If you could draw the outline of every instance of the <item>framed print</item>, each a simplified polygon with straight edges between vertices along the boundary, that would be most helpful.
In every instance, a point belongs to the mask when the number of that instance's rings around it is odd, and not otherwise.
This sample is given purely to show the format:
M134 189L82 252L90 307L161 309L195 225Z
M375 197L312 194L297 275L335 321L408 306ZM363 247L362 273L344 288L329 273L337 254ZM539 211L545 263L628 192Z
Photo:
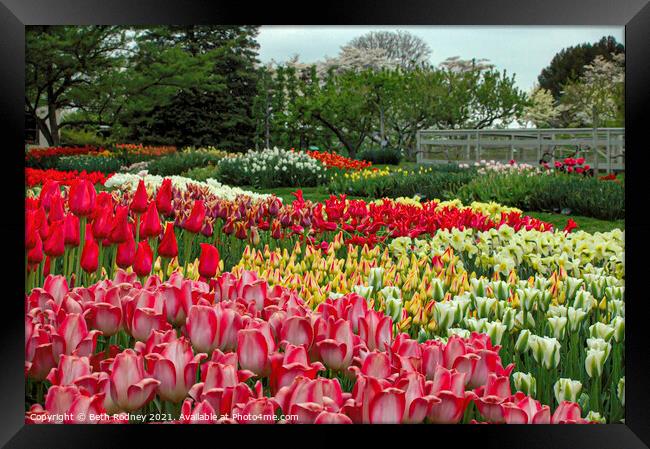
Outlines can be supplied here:
M439 445L440 439L491 447L648 447L650 426L646 416L648 359L644 295L648 221L644 213L650 26L650 8L644 0L527 3L517 2L360 2L323 6L318 15L289 16L279 5L246 7L218 2L1 1L2 113L6 125L5 250L7 295L4 325L1 440L8 447L118 446L143 437L221 439L226 434L237 445L299 437L306 444L333 443L387 432L408 445L416 436Z

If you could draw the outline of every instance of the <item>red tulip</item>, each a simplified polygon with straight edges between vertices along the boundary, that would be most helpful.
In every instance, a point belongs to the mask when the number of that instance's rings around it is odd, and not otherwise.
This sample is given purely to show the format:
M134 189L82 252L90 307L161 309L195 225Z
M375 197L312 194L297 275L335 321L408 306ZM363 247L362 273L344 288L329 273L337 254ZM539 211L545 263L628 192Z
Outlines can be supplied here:
M60 195L57 194L52 196L50 207L49 211L48 220L51 223L55 221L63 220L65 215L63 205L63 201Z
M269 350L267 341L260 329L241 329L238 333L237 355L241 368L252 372L259 376L264 374L269 364Z
M82 252L81 257L81 266L84 271L88 273L93 273L97 270L99 262L99 248L97 243L92 236L88 239L86 239Z
M102 207L95 210L95 217L92 224L92 232L95 237L99 240L103 240L109 237L111 233L113 225L112 207Z
M188 231L194 233L199 233L203 226L203 222L205 218L206 212L204 204L202 200L196 200L194 204L190 214L183 224L183 228Z
M171 179L165 178L162 183L156 194L155 201L158 210L162 215L168 216L172 213L173 209L172 202L172 186Z
M35 235L35 242L32 248L28 251L27 255L28 263L34 265L38 264L42 262L44 256L43 251L43 247L42 242L37 232Z
M40 225L38 221L38 215L36 211L30 210L26 210L25 223L25 243L26 249L31 249L35 247L37 240L37 236L40 241L39 229Z
M171 259L178 256L178 249L177 242L174 230L174 226L172 222L168 222L166 225L164 234L161 242L158 247L158 254L162 257Z
M144 213L147 209L148 201L148 196L145 185L143 180L140 180L132 201L130 205L130 210L136 214L140 214Z
M96 192L94 187L90 181L82 179L73 183L70 188L68 202L70 210L77 216L88 216L92 214L95 206Z
M127 241L129 237L133 238L133 234L129 226L128 217L128 209L124 206L117 206L116 213L113 222L112 231L111 229L110 238L113 243L123 243Z
M158 211L156 207L156 203L152 201L149 204L145 213L142 218L140 226L140 237L146 239L150 237L158 237L162 231L162 228Z
M45 239L44 250L45 254L52 257L58 257L62 256L65 252L65 243L64 236L63 221L62 220L54 222L50 225L48 236L46 240Z
M60 190L58 181L47 180L43 185L39 197L39 205L45 209L45 210L49 211L51 204L52 198L57 195L60 196Z
M133 264L133 268L135 272L138 276L146 276L150 274L152 268L153 262L153 253L147 241L140 241L137 248L135 256L135 260Z
M64 242L66 246L71 246L75 247L79 246L80 242L80 225L79 218L75 215L70 213L65 216L64 223Z
M133 265L136 255L136 244L133 235L129 232L126 240L118 245L116 259L117 266L121 268L125 269Z
M219 252L215 246L204 243L201 243L201 252L198 269L200 274L203 278L209 279L213 278L216 274L218 270L220 257Z

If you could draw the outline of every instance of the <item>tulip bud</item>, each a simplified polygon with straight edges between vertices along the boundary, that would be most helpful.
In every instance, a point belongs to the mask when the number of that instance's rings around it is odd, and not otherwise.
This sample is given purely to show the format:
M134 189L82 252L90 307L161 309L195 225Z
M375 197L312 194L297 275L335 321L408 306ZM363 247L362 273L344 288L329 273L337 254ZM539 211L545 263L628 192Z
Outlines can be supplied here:
M503 335L506 330L506 326L501 323L497 322L485 322L485 333L489 336L491 340L493 345L500 345Z
M524 309L528 311L532 311L535 305L538 301L540 295L540 291L536 289L528 288L523 289L518 289L517 293Z
M591 311L595 306L595 299L590 293L585 290L581 290L576 293L574 302L573 307L577 309L579 308L587 312Z
M454 322L455 314L457 305L450 301L440 302L435 303L434 312L434 318L437 324L439 329L442 331L450 327Z
M41 263L44 257L43 251L43 247L42 242L37 232L35 235L35 242L33 247L29 250L27 255L28 263L32 265L36 265Z
M608 342L603 339L599 338L588 338L586 341L588 349L601 350L605 352L606 359L610 354L612 345Z
M382 289L383 285L383 281L384 269L379 267L374 267L369 269L370 270L367 282L369 286L373 287L374 291L378 291Z
M133 235L129 232L127 240L117 246L116 263L119 268L125 269L133 265L136 255L136 244Z
M352 287L352 291L367 299L370 299L372 295L373 291L373 287L371 286L356 285Z
M512 376L514 381L515 389L522 392L528 396L535 397L536 393L536 379L531 373L515 372Z
M218 268L220 257L219 253L216 247L205 243L200 243L201 251L198 270L201 276L207 279L211 279L216 275Z
M625 376L623 376L619 381L617 387L617 394L620 401L623 407L625 406Z
M140 238L147 239L151 237L159 237L160 233L162 232L162 228L158 211L156 207L156 203L152 201L149 204L146 211L142 217L140 227Z
M615 330L612 326L599 322L589 327L589 334L591 338L599 338L608 341L614 336Z
M385 307L385 313L390 316L393 322L398 322L400 317L402 313L402 303L401 298L390 297L386 300Z
M529 339L529 346L532 352L533 357L537 363L541 363L544 369L551 369L557 367L560 361L560 352L561 346L559 342L554 338L543 336L531 335Z
M147 241L139 241L136 252L135 256L135 260L133 264L133 268L136 274L141 277L150 275L153 264L153 253Z
M87 273L92 273L97 270L98 266L99 247L94 238L90 237L92 238L86 239L82 252L80 264L83 270Z
M438 278L434 278L431 283L433 299L438 302L443 300L442 299L444 298L445 294L442 281Z
M148 200L148 196L144 182L145 181L141 179L138 184L135 194L130 205L130 210L136 214L140 214L144 213L147 209Z
M585 359L585 368L588 375L592 378L601 376L606 357L605 351L597 349L590 349L587 351L587 355Z
M509 287L507 283L503 281L495 281L491 283L495 296L500 300L507 300L510 295Z
M566 301L573 301L579 288L583 284L584 280L571 277L567 277L566 282L567 286L566 291Z
M480 318L489 318L494 309L497 299L495 298L480 297L476 297L475 300L477 313Z
M177 242L174 230L174 226L172 222L168 222L166 225L164 234L162 239L158 247L158 254L162 257L171 259L178 256L178 249Z
M447 335L448 337L457 336L461 338L466 339L470 338L471 334L469 330L468 329L458 328L451 328L447 329Z
M617 343L619 343L623 341L625 337L625 319L620 316L617 316L612 320L611 324L614 328L615 332L614 333L614 338Z
M558 404L559 404L563 401L577 402L579 396L582 389L582 383L579 381L566 378L560 378L554 385L554 390L555 398Z
M483 278L479 279L472 278L470 281L473 291L476 295L477 296L485 296L486 294L487 287L488 283L488 280Z
M164 178L161 185L156 193L155 201L158 211L165 216L170 216L173 210L172 201L172 184L170 178Z
M567 315L569 327L569 331L572 333L578 332L580 327L582 323L585 319L587 315L585 311L579 308L577 309L570 306L567 310Z
M524 329L520 331L519 335L515 344L515 351L520 353L526 352L529 348L529 341L531 333L528 329Z
M567 317L549 317L548 320L554 338L561 340L564 338L567 324Z
M189 232L196 234L200 232L203 226L203 222L205 218L206 212L204 204L202 200L196 200L194 203L190 214L183 224L183 228Z
M43 249L46 255L52 257L61 257L65 252L64 226L63 219L55 222L51 223L47 238L44 243Z
M515 325L516 310L512 308L509 308L505 310L501 319L503 324L505 325L507 330L511 332Z
M87 216L91 215L95 207L96 193L94 186L90 181L81 179L72 183L68 193L68 205L71 212L78 216Z

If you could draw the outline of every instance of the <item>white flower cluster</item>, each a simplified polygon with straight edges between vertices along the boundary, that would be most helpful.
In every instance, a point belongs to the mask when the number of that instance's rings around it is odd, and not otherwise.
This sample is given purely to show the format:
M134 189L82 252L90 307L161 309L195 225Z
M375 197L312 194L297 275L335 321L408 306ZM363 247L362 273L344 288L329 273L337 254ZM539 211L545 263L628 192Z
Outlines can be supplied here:
M109 189L115 188L135 191L140 180L144 180L146 187L154 189L158 188L162 183L163 179L167 178L171 179L173 186L184 191L189 183L203 187L207 187L211 193L221 198L228 200L234 200L237 196L242 195L248 196L254 199L264 199L272 195L260 194L234 187L222 184L213 178L209 178L204 182L197 181L189 178L178 176L165 176L149 175L145 170L136 174L126 173L117 173L107 180L105 187Z
M314 173L323 172L322 164L305 153L280 149L276 147L272 149L264 149L260 151L250 150L246 153L223 163L234 163L241 164L244 171L253 174L272 170L285 172L293 168L303 171L309 171ZM324 177L324 173L320 173L318 177Z
M551 170L543 170L539 167L531 165L531 164L514 162L512 163L504 163L499 161L489 160L491 161L482 160L471 165L476 168L478 173L483 175L488 173L507 174L550 174ZM459 168L463 168L467 169L470 168L470 164L466 163L459 164Z

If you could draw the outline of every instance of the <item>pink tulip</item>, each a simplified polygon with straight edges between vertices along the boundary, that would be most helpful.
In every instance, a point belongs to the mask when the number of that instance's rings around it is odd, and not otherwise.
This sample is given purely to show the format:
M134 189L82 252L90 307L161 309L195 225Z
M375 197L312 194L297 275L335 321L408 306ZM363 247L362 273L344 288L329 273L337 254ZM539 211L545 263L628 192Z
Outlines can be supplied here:
M100 421L99 417L105 411L102 405L103 398L103 394L90 396L83 394L76 386L63 386L53 385L48 390L45 399L45 408L41 407L40 404L34 404L26 414L26 421L32 423L46 423L50 424L59 423L71 424L86 423L96 423ZM34 415L44 415L48 418L36 420L32 419ZM91 421L91 414L96 417Z
M315 378L318 371L322 371L325 367L319 362L310 363L306 349L302 346L295 346L288 343L283 354L277 353L273 354L270 359L271 371L269 381L271 392L273 395L281 388L290 384L296 376L302 376L311 379Z
M84 317L91 328L99 329L106 338L114 335L121 330L122 318L122 308L106 302L102 302L98 303L90 303L87 309L84 313Z
M241 368L252 372L261 377L267 371L269 364L269 348L266 339L260 329L242 329L238 332L237 355Z
M88 331L87 324L81 314L76 313L72 313L66 315L57 329L52 332L52 336L53 352L57 361L61 354L80 356L90 356L94 352L96 344L97 337L101 332L97 330Z
M195 356L187 339L183 338L167 343L160 344L150 353L145 356L147 362L148 370L152 377L160 381L157 391L161 399L177 403L183 400L196 381L196 375L200 362L207 357L206 354L199 354Z
M47 380L53 385L59 385L64 386L69 385L73 385L76 380L80 378L91 374L91 368L89 360L87 357L81 357L61 355L59 359L59 363L57 368L53 368L47 377Z
M390 346L392 339L392 321L388 316L381 312L370 310L364 316L359 318L359 335L366 344L369 350L376 350L384 351Z
M112 399L119 409L126 412L132 412L139 409L152 400L155 395L156 389L161 383L160 381L145 375L143 356L139 355L132 349L126 349L115 357L110 376L110 391Z
M195 350L206 353L210 353L217 348L221 350L234 350L237 343L237 333L242 327L242 323L241 316L231 309L209 306L195 305L190 308L189 316L186 321L186 326L189 337Z

